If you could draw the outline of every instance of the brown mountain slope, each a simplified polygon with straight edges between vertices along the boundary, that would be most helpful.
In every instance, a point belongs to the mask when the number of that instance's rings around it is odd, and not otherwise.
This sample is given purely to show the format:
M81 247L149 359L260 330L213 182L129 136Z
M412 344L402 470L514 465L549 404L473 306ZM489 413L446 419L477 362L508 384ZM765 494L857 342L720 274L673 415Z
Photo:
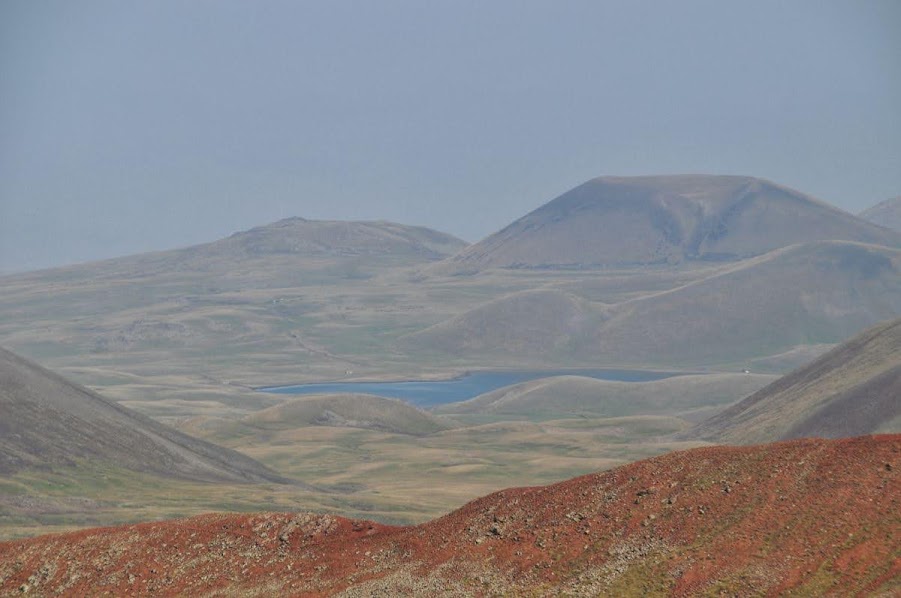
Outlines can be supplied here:
M505 490L477 500L444 517L422 525L404 528L314 514L208 515L187 520L91 530L0 544L0 595L32 591L45 595L135 595L350 596L551 596L774 595L889 596L901 591L901 521L899 517L901 435L825 441L805 440L750 447L713 447L677 452L549 486Z
M557 289L538 289L518 292L495 299L423 330L406 335L400 341L402 346L413 349L451 353L457 355L488 353L513 355L546 354L567 349L572 339L595 327L603 315L603 306L583 300L577 296Z
M244 482L287 481L261 464L237 452L196 439L122 407L35 364L0 348L0 475L25 470L75 465L82 460L112 464L132 470L164 476L198 480Z
M901 234L879 227L801 193L761 179L737 176L680 175L676 176L601 177L582 184L463 251L435 268L450 271L476 271L488 268L549 268L682 262L686 260L736 260L790 245L819 240L846 240L900 247Z
M896 231L901 231L901 196L886 200L861 212L859 216L861 218L881 226L892 229Z
M901 250L849 242L823 241L787 247L743 262L713 276L666 291L612 305L586 301L554 288L516 293L476 307L450 319L401 338L401 344L409 349L461 356L547 360L574 363L636 364L664 366L730 363L783 352L804 344L836 343L870 325L901 314Z
M723 412L700 424L687 435L721 442L736 443L764 442L806 436L836 437L851 436L876 432L901 432L901 318L871 328L842 344L813 362L785 376Z

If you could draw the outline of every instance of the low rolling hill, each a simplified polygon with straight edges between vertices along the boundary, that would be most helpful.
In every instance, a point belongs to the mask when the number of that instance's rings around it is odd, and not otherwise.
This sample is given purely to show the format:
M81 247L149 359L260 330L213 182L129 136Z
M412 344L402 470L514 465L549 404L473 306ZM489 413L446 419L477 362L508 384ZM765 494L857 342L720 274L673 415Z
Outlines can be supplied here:
M256 461L237 452L189 436L116 404L43 368L8 351L0 349L0 475L26 470L43 470L62 467L78 467L80 462L103 463L158 476L217 482L287 482L287 480Z
M864 328L901 314L901 250L852 242L823 241L786 247L742 262L696 282L611 305L586 301L572 294L551 288L515 293L484 304L428 328L401 337L402 348L438 354L540 362L652 365L664 367L735 363L789 351L801 345L837 343Z
M212 595L475 596L624 596L775 595L894 596L901 588L897 539L901 534L897 505L901 435L835 440L804 440L750 447L710 447L669 454L548 486L508 489L480 498L441 518L416 526L398 527L322 514L207 515L190 519L93 530L0 543L0 595L31 592L41 595Z
M682 262L688 260L716 261L744 259L793 244L823 240L842 240L901 247L901 234L875 225L794 190L760 179L738 176L680 175L673 176L599 177L578 186L440 264L436 270L452 272L472 272L495 268L577 268Z
M258 407L251 388L284 377L333 377L350 369L363 369L353 351L367 352L395 327L409 326L410 317L434 323L420 289L408 280L413 269L439 260L467 245L463 241L430 229L387 222L338 222L292 218L243 231L211 243L13 275L3 277L0 299L0 345L61 371L119 401L125 401L151 415L162 413L149 402L165 400L167 417L202 415L201 401L219 402L230 416Z
M95 283L119 278L125 283L137 280L168 285L180 275L190 274L203 280L217 274L225 278L205 281L223 288L234 282L260 278L271 284L277 282L270 277L280 274L288 280L292 279L291 267L307 272L337 267L337 275L350 277L367 274L353 271L356 266L372 267L384 263L422 264L440 259L459 251L468 244L450 235L423 227L410 226L384 221L320 221L294 217L250 229L213 242L171 250L145 253L99 261L14 275L7 278L8 283L18 287L29 282L48 284L77 281ZM273 268L281 271L273 274Z
M677 376L649 382L621 382L576 376L559 376L534 380L502 388L463 402L444 405L434 411L443 414L489 414L524 417L620 417L645 414L666 415L694 418L711 410L718 410L741 399L773 381L776 376L747 374L706 374Z
M401 400L362 394L335 394L331 395L313 395L303 396L251 414L241 419L238 425L267 430L281 430L315 425L322 426L357 428L418 436L449 429L449 424L436 417Z
M721 413L699 424L688 436L726 443L754 443L808 436L839 437L881 432L901 432L901 318L871 328L842 344L813 362L783 377Z
M901 197L896 197L884 201L861 212L859 216L864 219L878 225L898 231L901 231Z
M604 317L603 305L586 301L571 293L555 289L539 289L518 292L502 296L428 328L406 335L400 339L402 346L416 350L436 351L461 355L471 352L476 354L519 355L551 354L566 349L573 339L595 328Z
M402 255L415 256L426 259L436 259L456 252L467 246L465 242L451 235L423 227L404 225L386 221L318 221L295 217L236 233L227 238L191 249L195 253L209 253L213 255L257 255L294 254L308 256L347 256Z
M599 329L594 341L604 357L614 358L618 354L627 355L636 362L708 363L741 362L750 358L780 353L803 344L837 343L867 327L901 314L901 250L849 242L823 241L784 248L744 263L732 270L680 288L617 305L615 314Z

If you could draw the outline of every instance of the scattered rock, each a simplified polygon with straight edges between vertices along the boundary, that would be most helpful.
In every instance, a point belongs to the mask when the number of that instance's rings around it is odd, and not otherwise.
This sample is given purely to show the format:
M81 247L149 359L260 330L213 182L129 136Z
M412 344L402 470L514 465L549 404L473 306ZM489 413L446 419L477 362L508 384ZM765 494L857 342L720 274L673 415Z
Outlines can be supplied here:
M542 488L513 489L477 500L442 518L418 526L394 527L316 514L207 515L181 521L161 522L54 535L0 544L0 595L30 594L95 595L242 595L263 588L271 595L422 596L529 595L541 586L540 595L644 595L662 588L670 595L697 595L722 586L739 595L823 592L815 573L830 563L854 563L835 572L831 593L848 596L863 587L877 594L893 587L891 556L901 532L895 503L885 497L900 495L899 481L884 472L886 463L896 458L901 436L835 440L806 440L752 447L711 447L676 453ZM662 476L679 478L678 508L665 508L676 496L660 496L648 502ZM617 491L645 501L640 511L627 502L604 500ZM726 492L738 475L754 492ZM719 516L729 520L728 535L717 525Z

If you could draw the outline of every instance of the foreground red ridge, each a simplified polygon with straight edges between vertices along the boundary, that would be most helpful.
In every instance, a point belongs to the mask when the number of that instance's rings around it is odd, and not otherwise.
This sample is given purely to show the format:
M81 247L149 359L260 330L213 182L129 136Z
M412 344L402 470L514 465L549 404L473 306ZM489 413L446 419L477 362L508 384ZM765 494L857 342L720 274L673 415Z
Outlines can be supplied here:
M836 440L803 440L748 447L710 447L674 453L544 487L510 489L481 498L448 515L419 526L395 527L321 514L213 514L182 520L97 529L0 543L0 595L230 596L415 595L731 595L777 595L788 592L810 595L898 595L901 591L901 511L898 470L901 465L901 434Z

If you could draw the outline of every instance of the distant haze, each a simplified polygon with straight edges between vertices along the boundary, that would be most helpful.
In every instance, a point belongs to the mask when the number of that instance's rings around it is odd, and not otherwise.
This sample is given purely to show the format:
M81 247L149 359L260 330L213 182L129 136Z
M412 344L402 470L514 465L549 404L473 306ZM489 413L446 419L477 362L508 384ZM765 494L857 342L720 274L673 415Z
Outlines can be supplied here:
M329 219L380 219L430 226L475 242L572 187L596 176L681 173L741 174L763 177L808 193L853 213L901 193L901 4L895 0L850 1L516 2L419 2L155 1L151 2L7 0L0 5L0 272L38 268L202 242L290 216Z

